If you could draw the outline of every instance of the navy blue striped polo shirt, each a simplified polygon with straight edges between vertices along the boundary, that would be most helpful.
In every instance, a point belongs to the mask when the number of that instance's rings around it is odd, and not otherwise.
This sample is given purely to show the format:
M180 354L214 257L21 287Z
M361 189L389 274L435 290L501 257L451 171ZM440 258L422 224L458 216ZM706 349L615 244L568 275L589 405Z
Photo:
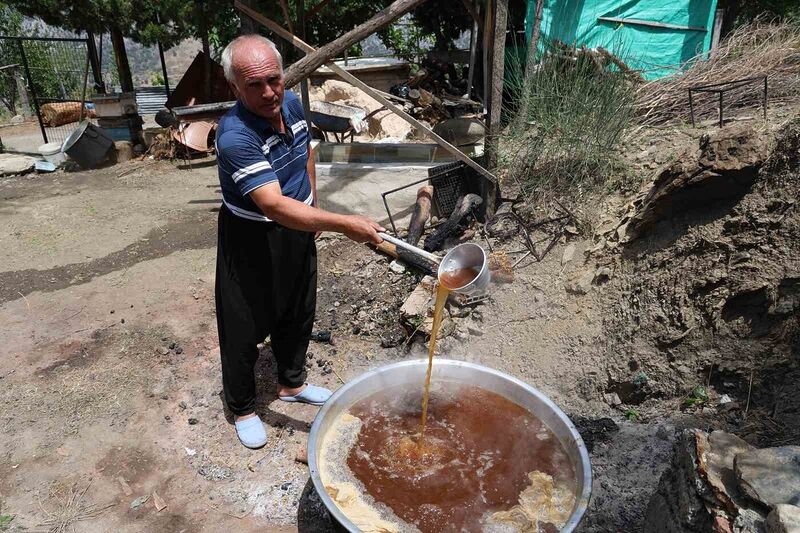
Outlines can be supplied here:
M216 136L216 145L219 177L224 205L234 214L245 219L270 222L249 196L253 190L277 180L284 196L312 205L313 199L310 181L307 171L308 146L310 141L309 131L299 98L288 89L284 94L284 99L281 110L286 132L281 134L271 126L267 120L249 111L240 101L219 120Z

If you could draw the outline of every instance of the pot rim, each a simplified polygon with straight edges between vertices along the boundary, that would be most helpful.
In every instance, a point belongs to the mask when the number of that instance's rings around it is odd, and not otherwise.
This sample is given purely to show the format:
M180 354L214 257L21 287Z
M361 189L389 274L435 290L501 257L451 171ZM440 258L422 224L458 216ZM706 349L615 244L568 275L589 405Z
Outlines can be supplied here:
M583 468L582 490L576 496L575 508L560 532L571 532L577 527L587 510L591 493L592 480L591 465L588 451L576 427L561 409L549 398L532 386L504 372L471 362L441 358L434 358L434 366L460 366L470 368L482 373L490 374L510 382L534 396L549 408L565 426L576 444L580 462ZM320 426L327 415L333 408L339 398L349 390L379 374L397 368L429 364L427 359L413 359L382 366L360 375L338 389L317 413L309 433L307 449L309 471L315 490L327 509L338 523L349 531L355 533L360 531L339 508L327 492L321 479L316 450L318 445Z

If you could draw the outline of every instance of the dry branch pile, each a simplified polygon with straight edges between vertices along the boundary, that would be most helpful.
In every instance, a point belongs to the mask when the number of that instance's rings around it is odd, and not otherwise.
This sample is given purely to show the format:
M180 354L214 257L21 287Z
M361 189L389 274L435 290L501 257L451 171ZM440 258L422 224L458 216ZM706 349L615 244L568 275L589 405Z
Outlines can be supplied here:
M674 121L690 121L688 88L698 85L732 81L743 78L768 75L769 104L800 101L800 24L796 22L775 23L764 20L758 20L737 29L724 40L709 60L695 58L693 65L683 73L644 84L639 88L636 109L641 125L659 125ZM756 83L725 93L724 109L749 105L760 105L762 88ZM718 102L715 95L702 95L695 99L695 116L703 120L717 114Z

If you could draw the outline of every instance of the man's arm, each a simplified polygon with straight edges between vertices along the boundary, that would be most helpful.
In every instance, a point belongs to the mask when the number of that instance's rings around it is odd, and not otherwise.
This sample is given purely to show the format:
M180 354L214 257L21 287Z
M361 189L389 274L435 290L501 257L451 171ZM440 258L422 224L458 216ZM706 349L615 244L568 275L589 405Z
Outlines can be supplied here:
M371 242L378 245L382 240L376 232L385 230L369 218L358 215L342 215L322 210L293 199L283 196L278 182L271 182L252 191L249 195L262 212L272 220L282 225L293 229L310 232L331 231L342 233L356 242Z

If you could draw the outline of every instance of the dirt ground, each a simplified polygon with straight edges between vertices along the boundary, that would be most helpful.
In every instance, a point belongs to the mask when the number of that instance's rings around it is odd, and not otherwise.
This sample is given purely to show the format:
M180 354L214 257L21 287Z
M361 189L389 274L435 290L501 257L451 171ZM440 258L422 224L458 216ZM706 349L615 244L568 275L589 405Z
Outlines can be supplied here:
M14 516L9 530L45 530L63 523L78 531L332 531L332 526L309 482L307 467L298 461L317 408L276 401L274 365L266 345L258 365L258 411L268 426L270 442L260 451L242 448L222 404L213 296L216 220L220 198L214 161L192 163L134 162L88 172L20 176L0 180L0 248L5 249L0 274L0 514ZM677 281L645 273L660 260L676 272L691 254L679 239L660 243L660 250L626 254L595 250L592 230L562 238L541 263L528 257L516 267L514 283L494 285L489 301L463 309L451 308L456 331L440 343L440 356L473 361L514 374L547 394L574 419L591 450L595 489L582 531L636 531L670 453L676 428L742 427L763 443L795 437L741 420L742 403L752 395L754 411L772 406L764 384L777 379L772 360L781 360L787 342L773 328L754 341L749 331L737 329L760 365L754 381L752 365L720 377L717 387L739 402L740 411L720 411L716 405L682 409L682 398L724 361L711 354L673 364L679 355L713 348L713 340L683 336L659 346L654 324L619 312L633 307L631 297L671 299L660 287L684 290ZM320 273L316 329L331 331L333 343L311 343L308 380L334 389L364 371L397 360L423 357L426 342L418 335L407 341L398 323L399 308L420 277L389 271L389 260L345 239L327 236L318 243ZM642 173L665 162L700 137L700 133L659 136L657 154L638 147L631 158ZM788 271L797 262L796 208L789 216L795 226L776 231L770 248L751 247L751 257L778 257ZM725 230L722 217L680 222L693 228ZM516 259L521 240L489 240ZM612 274L575 291L576 280L594 278L603 266ZM616 198L601 205L612 214L625 200ZM753 316L725 316L731 328ZM611 406L604 394L618 393L623 404ZM694 344L682 351L676 347L686 337ZM770 417L785 425L787 419L772 411ZM711 331L708 324L697 322L696 331ZM641 317L658 315L641 306ZM753 193L769 199L770 189ZM770 349L771 360L756 358Z

